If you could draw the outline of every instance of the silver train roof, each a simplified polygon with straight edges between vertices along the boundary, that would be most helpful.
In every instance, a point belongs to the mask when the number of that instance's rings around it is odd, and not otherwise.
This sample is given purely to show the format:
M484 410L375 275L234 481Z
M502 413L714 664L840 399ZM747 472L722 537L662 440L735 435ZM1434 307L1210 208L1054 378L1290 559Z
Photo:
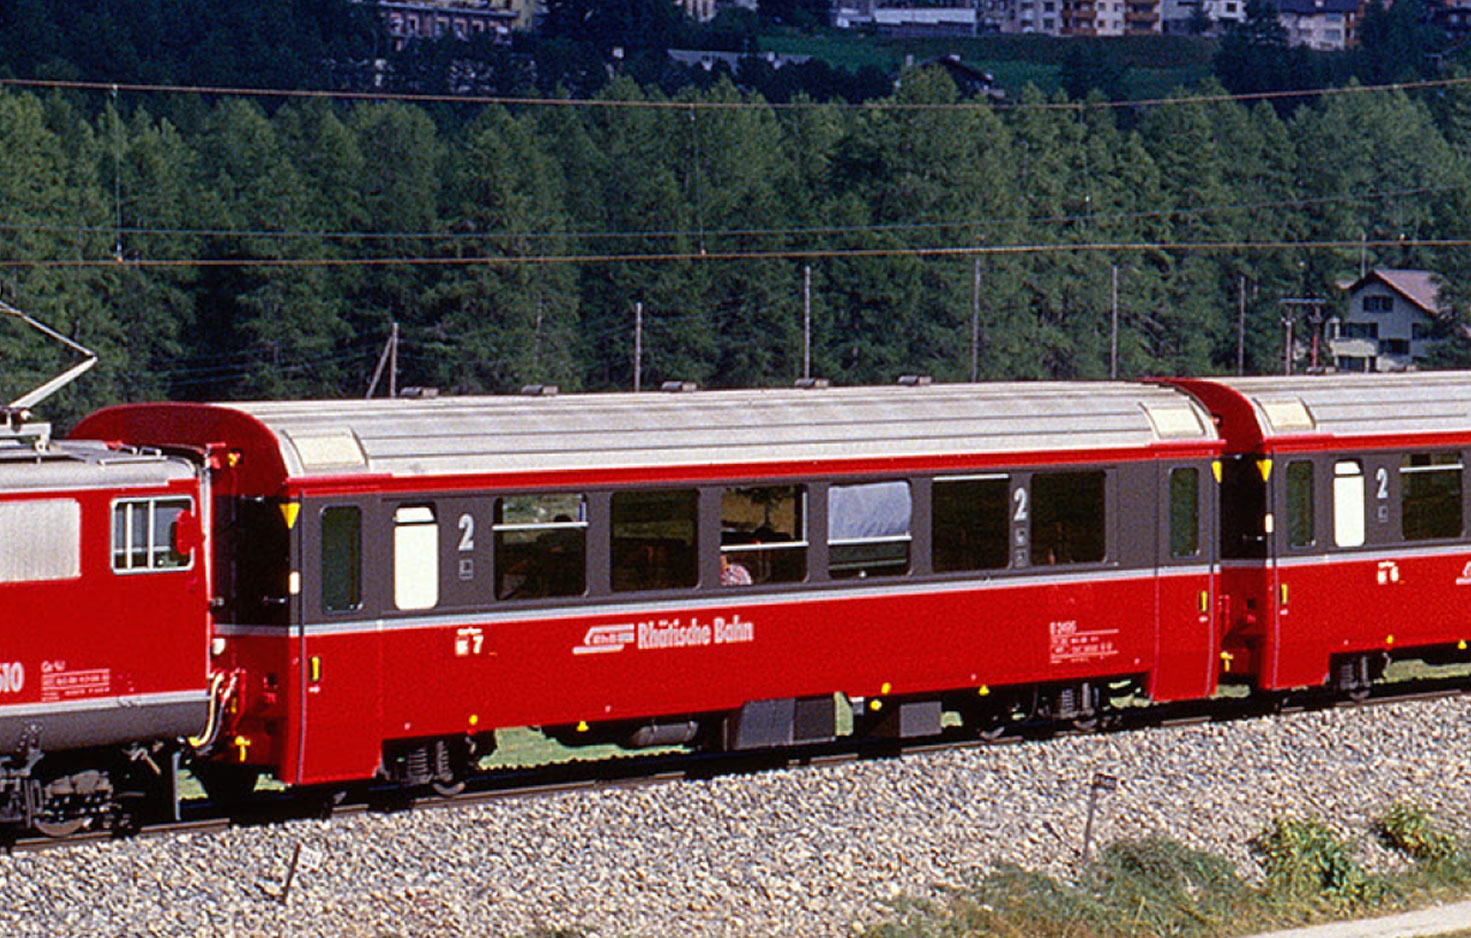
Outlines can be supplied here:
M277 438L288 474L296 477L361 472L415 475L675 466L1142 448L1165 442L1207 442L1216 439L1209 416L1189 396L1162 386L1119 383L1012 383L1006 384L594 394L282 403L272 402L210 405L237 410L262 423Z
M1253 405L1259 426L1266 436L1322 433L1344 436L1374 434L1471 433L1471 372L1408 372L1388 374L1342 374L1315 376L1232 378L1211 379L1241 394Z
M22 491L54 491L99 488L121 488L162 485L172 480L192 478L196 471L187 460L152 452L110 448L98 443L69 441L49 443L40 449L30 443L0 437L0 494Z

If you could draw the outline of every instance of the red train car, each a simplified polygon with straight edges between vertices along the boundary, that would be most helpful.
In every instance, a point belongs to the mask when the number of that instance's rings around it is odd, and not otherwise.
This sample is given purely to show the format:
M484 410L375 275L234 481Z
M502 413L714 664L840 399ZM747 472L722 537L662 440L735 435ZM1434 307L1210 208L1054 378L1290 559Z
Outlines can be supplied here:
M1089 721L1107 708L1111 694L1140 690L1158 700L1205 698L1214 691L1222 652L1217 624L1214 463L1223 447L1207 414L1190 396L1162 385L990 385L297 403L125 405L88 417L74 435L124 443L189 447L205 455L212 498L213 668L230 676L217 769L203 774L216 791L243 790L262 771L299 786L381 777L412 785L454 785L490 747L497 728L535 726L566 742L615 740L629 746L682 743L741 750L832 737L838 699L850 702L861 731L905 737L938 732L943 710L958 712L984 733L1032 716Z
M57 835L126 821L117 814L125 806L132 815L172 803L176 762L184 737L204 731L210 703L208 572L197 551L204 498L195 464L183 458L85 443L50 443L44 425L15 429L0 423L0 603L4 640L0 663L0 823L32 827Z
M1181 379L1168 382L1193 394L1210 410L1226 441L1222 486L1221 551L1225 668L1266 691L1325 686L1353 694L1364 693L1392 656L1431 659L1464 658L1471 627L1463 609L1471 595L1471 546L1466 543L1467 496L1463 470L1471 440L1471 376L1463 372L1227 379Z

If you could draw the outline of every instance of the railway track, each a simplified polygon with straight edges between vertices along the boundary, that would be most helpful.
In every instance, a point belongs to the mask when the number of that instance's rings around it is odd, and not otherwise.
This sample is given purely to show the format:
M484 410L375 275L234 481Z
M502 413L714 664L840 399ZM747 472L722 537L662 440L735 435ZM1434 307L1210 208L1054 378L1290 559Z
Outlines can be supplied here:
M756 752L726 753L662 752L597 760L577 760L498 769L466 779L462 790L452 795L409 791L386 785L368 785L345 789L312 789L257 792L248 806L227 810L202 797L181 801L178 820L145 824L124 836L109 830L88 830L61 839L38 836L19 837L3 845L8 853L23 854L107 841L126 836L149 838L218 831L234 826L254 826L361 813L440 809L513 798L529 798L612 787L659 785L792 768L833 766L864 759L887 759L957 748L1007 746L1064 735L1135 732L1155 728L1266 717L1334 708L1351 708L1435 699L1471 693L1471 675L1381 682L1361 699L1318 690L1271 697L1222 697L1211 701L1129 707L1111 712L1095 726L1084 730L1063 722L1016 723L1000 736L984 739L962 726L947 727L940 735L904 740L840 737L833 741Z

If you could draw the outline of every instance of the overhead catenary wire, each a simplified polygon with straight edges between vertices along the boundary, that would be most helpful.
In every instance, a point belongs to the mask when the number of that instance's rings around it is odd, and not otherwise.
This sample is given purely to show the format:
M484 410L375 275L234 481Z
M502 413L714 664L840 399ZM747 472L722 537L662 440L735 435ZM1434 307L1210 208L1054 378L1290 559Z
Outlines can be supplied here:
M1319 196L1130 211L1057 214L1006 218L962 219L945 221L692 230L688 229L661 229L606 231L580 230L510 231L403 231L381 232L344 230L191 228L121 227L120 232L127 236L187 237L210 238L229 237L287 241L389 240L449 242L511 240L564 240L573 241L748 237L798 237L824 235L904 233L972 228L994 229L1011 227L1077 223L1084 220L1095 223L1181 217L1368 202L1471 190L1467 184L1448 184ZM110 234L114 229L102 226L19 223L0 221L0 231L37 233Z
M970 99L950 102L916 102L887 99L860 102L807 100L780 102L747 99L724 101L658 98L637 100L607 97L592 98L438 94L373 91L345 91L227 86L160 84L46 79L0 78L0 86L35 89L192 95L437 104L453 104L526 108L541 107L611 109L664 109L686 111L795 110L835 109L869 111L965 111L988 110L1021 111L1078 111L1272 101L1471 86L1471 76L1388 83L1242 93L1189 94L1141 99L1014 102Z
M951 246L801 249L758 251L702 251L547 255L312 258L135 258L119 261L114 258L91 258L0 260L0 269L49 269L125 267L144 269L181 268L355 268L378 267L515 267L584 264L781 260L792 261L852 258L959 257L1073 253L1206 252L1236 252L1266 250L1334 250L1389 247L1456 248L1471 247L1471 238L1385 238L1377 239L1294 240L1163 242L1064 242L999 245L986 244Z

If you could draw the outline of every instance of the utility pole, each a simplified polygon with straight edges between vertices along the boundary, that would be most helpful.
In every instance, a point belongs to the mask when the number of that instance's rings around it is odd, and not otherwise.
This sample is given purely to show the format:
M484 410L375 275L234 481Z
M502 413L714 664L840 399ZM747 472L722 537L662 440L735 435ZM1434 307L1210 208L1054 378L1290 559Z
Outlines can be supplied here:
M1110 378L1116 380L1118 376L1118 344L1119 322L1118 297L1118 272L1117 265L1111 265L1111 339Z
M389 376L389 398L397 398L397 385L396 381L398 368L399 325L395 320L391 326Z
M978 367L980 336L980 297L981 283L980 260L979 255L973 257L973 285L971 331L970 364L970 381L974 383L978 382Z
M1237 333L1237 375L1244 375L1245 314L1246 310L1246 275L1240 275L1238 281L1238 310Z
M399 326L396 321L391 324L391 332L379 359L364 399L372 399L385 368L389 368L390 373L389 382L389 398L396 397L397 350L399 335Z
M633 389L635 393L641 391L641 367L643 318L641 301L635 301L635 327L633 369Z
M1282 319L1285 329L1284 374L1288 375L1292 374L1292 348L1294 324L1292 311L1294 307L1304 307L1310 311L1307 318L1307 324L1311 329L1309 367L1313 372L1319 368L1319 349L1324 318L1322 310L1327 301L1321 297L1286 297L1278 301L1285 308Z
M803 306L804 313L803 322L803 366L802 377L804 381L810 380L811 316L811 270L810 265L804 265Z

